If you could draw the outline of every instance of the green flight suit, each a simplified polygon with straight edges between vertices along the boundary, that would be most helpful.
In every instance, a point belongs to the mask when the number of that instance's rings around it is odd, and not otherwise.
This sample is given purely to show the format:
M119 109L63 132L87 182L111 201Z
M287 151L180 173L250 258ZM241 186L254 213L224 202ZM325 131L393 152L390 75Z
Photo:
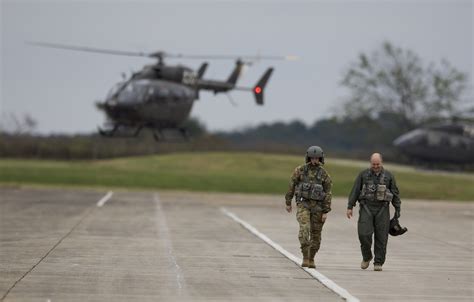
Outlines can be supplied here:
M349 197L347 209L352 209L358 200L360 204L358 226L358 233L363 259L365 261L372 259L372 253L371 249L373 236L374 238L374 253L375 255L374 264L383 265L385 261L390 222L390 214L389 205L390 201L383 201L377 200L376 191L380 184L385 186L393 196L391 203L399 214L401 202L399 195L399 191L394 176L388 170L382 169L380 173L376 174L372 169L366 169L359 174L356 179Z
M311 260L319 249L321 242L321 234L324 223L322 219L322 215L331 211L331 202L332 196L331 192L332 182L330 177L326 170L319 164L315 165L308 163L296 168L291 177L288 191L285 196L286 205L290 206L294 195L296 195L296 204L297 206L296 217L299 224L299 232L298 236L302 252L305 256L308 252ZM315 200L303 198L298 190L303 182L311 183L313 186L319 183L322 187L324 194L323 200Z

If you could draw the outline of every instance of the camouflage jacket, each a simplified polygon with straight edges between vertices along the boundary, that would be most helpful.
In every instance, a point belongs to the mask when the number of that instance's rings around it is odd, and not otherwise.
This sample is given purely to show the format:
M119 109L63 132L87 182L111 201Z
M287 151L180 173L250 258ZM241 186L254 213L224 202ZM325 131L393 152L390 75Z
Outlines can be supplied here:
M285 196L286 205L291 205L291 202L295 193L296 188L300 182L304 180L305 166L307 171L310 182L316 182L316 177L319 172L321 177L321 182L324 191L326 195L323 201L320 203L323 213L327 213L331 211L331 205L332 193L331 195L332 182L330 177L326 170L320 165L313 165L310 163L308 163L297 167L294 171L291 177L288 190Z
M395 178L392 173L387 170L383 169L379 174L375 174L370 168L359 173L355 181L348 200L348 204L347 208L352 209L360 198L363 185L367 182L370 181L376 185L380 184L380 177L383 176L383 182L394 196L391 202L395 209L400 208L401 202L399 195L399 190L396 183Z

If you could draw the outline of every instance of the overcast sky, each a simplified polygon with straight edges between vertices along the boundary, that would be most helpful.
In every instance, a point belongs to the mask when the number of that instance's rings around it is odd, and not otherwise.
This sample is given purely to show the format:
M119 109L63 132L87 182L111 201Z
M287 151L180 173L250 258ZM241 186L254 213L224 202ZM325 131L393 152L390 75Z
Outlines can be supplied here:
M154 60L32 47L24 43L32 40L113 49L149 52L159 50L170 52L205 54L257 54L281 55L292 54L302 57L298 62L260 62L246 71L238 85L252 86L270 64L276 68L266 91L266 104L262 107L256 105L251 94L244 92L231 92L238 106L234 107L224 95L217 96L204 92L194 106L191 115L200 118L210 130L228 130L264 122L301 120L309 124L320 118L330 115L346 91L339 84L343 72L357 57L360 52L372 52L386 40L400 47L413 50L426 62L438 62L444 57L457 68L469 73L472 87L473 61L473 1L448 0L444 1L296 1L43 1L1 1L1 85L0 116L29 114L37 120L39 133L84 133L93 131L104 122L103 114L95 109L94 102L103 99L112 85L120 80L122 72L136 71ZM205 78L226 79L235 62L211 61ZM181 63L197 69L201 61L167 60L168 64Z

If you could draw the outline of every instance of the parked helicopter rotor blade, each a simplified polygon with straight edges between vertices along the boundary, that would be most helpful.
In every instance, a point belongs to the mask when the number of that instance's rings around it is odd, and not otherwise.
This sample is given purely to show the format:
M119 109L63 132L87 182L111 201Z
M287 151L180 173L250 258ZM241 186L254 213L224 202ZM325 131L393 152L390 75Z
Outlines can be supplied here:
M62 49L80 51L99 53L129 56L150 57L154 57L158 55L165 55L161 52L152 53L136 52L126 51L107 49L88 47L69 45L53 43L45 42L29 41L25 43L32 45L43 47Z

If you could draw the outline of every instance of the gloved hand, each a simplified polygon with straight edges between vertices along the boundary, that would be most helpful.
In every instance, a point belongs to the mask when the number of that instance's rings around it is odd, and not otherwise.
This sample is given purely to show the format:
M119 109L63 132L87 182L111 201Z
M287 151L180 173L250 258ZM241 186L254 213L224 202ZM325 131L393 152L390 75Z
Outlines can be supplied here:
M400 208L396 208L395 210L395 214L394 217L398 218L396 219L400 218Z

